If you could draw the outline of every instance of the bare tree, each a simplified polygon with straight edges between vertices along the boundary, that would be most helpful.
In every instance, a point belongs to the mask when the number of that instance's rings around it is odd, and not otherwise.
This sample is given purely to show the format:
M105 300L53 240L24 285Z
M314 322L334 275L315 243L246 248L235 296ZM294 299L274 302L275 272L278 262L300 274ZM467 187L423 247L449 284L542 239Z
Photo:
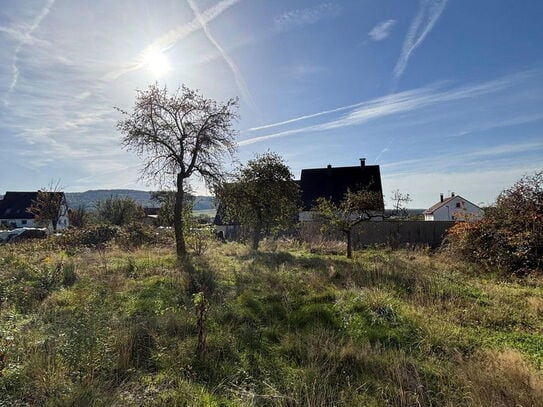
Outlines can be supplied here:
M67 215L68 208L66 203L66 199L60 184L60 180L56 181L51 181L48 187L45 187L38 191L36 199L32 201L31 205L27 210L27 212L32 213L37 223L46 226L52 225L52 230L56 232L59 221L62 217Z
M127 150L136 152L145 162L142 171L142 178L161 184L169 180L175 180L176 188L174 224L178 260L185 258L187 253L185 243L182 212L185 199L184 183L195 174L201 177L209 184L213 184L221 180L224 173L222 164L226 155L232 156L235 150L235 132L231 124L238 118L236 111L238 100L234 98L222 103L203 97L199 92L183 86L170 95L166 88L160 88L157 83L144 90L138 90L134 107L131 113L118 109L125 117L117 123L117 127L123 135L123 145Z
M392 195L390 199L391 205L391 210L387 216L400 220L404 220L408 219L409 215L406 205L413 200L412 199L409 193L402 193L399 189L395 189L397 190L392 191Z

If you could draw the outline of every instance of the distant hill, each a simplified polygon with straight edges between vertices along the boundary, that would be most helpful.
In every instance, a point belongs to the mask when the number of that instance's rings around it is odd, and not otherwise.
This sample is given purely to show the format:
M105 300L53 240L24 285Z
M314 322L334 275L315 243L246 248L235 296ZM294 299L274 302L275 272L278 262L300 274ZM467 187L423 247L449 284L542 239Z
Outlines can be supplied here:
M89 209L93 209L97 202L106 200L111 197L127 197L131 198L140 205L144 207L156 207L157 203L151 200L151 196L149 191L122 189L112 189L110 190L91 190L83 192L67 192L66 195L69 207L74 207L83 206ZM194 210L210 210L215 209L213 197L207 196L195 196Z
M143 207L157 207L156 203L150 199L150 192L146 191L125 189L113 189L109 190L91 190L83 192L67 192L66 196L70 207L74 207L83 206L89 209L93 209L98 201L104 201L112 196L117 197L130 197ZM215 210L216 206L214 202L214 198L210 196L195 196L194 211L208 211ZM424 209L408 209L407 211L409 216L422 215ZM387 209L386 212L390 214L391 210ZM1 200L4 195L0 195Z

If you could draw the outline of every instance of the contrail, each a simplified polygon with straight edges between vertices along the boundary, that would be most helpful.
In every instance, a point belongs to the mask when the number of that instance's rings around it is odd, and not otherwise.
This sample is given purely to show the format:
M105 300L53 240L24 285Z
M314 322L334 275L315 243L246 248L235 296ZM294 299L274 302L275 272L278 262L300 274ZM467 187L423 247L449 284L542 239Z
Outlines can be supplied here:
M351 126L363 124L369 121L401 113L405 113L425 108L436 104L468 99L496 93L525 82L529 79L541 76L537 71L525 71L485 82L465 85L460 87L445 89L437 84L396 93L351 105L309 115L299 117L286 121L291 123L303 120L308 117L315 117L329 112L347 110L347 112L338 118L332 119L318 124L301 127L253 137L239 141L238 146L244 146L277 138L290 136L310 132L314 133ZM265 126L261 128L268 128L277 126L285 122ZM394 143L393 138L384 150ZM385 152L383 150L378 157Z
M233 73L237 86L245 101L255 110L257 110L256 105L250 93L247 85L239 69L233 60L216 40L210 31L205 20L193 0L187 0L187 2L194 13L206 36L219 52Z
M244 132L250 132L277 127L288 124L309 119L341 111L346 110L360 106L367 102L359 102L354 104L353 104L316 113L302 116L279 122L261 126L250 128Z
M411 23L410 27L403 44L402 51L394 69L394 83L393 88L396 87L397 82L405 70L407 66L410 57L417 47L421 45L424 40L440 17L446 6L448 0L421 0L417 14Z
M391 146L395 140L396 139L392 138L391 139L386 147L384 147L376 157L374 161L374 162L378 162L378 161L382 155L383 154L388 151Z
M13 58L12 63L12 80L4 96L4 104L8 106L8 97L12 92L15 88L17 84L19 76L19 70L17 65L18 61L18 57L24 43L25 42L21 39L15 49ZM49 13L51 9L55 2L55 0L48 0L44 7L42 8L40 12L33 21L31 26L23 33L22 38L30 38L33 32L38 28L42 21Z
M145 65L144 56L155 51L164 52L172 48L181 40L185 38L192 33L204 28L198 18L194 18L193 20L183 25L177 27L171 30L154 41L141 52L136 60L117 70L107 73L103 78L107 80L115 80L127 73L141 68ZM242 0L222 0L214 6L209 8L200 14L202 21L206 24L210 22L216 18L226 10L240 2Z

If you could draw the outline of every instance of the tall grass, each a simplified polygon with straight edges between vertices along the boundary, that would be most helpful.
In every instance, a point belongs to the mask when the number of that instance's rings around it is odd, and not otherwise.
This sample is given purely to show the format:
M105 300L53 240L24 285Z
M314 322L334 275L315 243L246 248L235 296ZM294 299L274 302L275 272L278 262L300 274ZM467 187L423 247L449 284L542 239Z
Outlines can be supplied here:
M354 259L348 261L323 242L308 247L293 241L264 242L259 253L237 243L220 244L210 241L206 251L181 268L176 264L171 245L132 247L130 253L112 244L99 250L78 247L68 252L49 242L0 246L0 351L7 356L0 366L0 405L201 406L542 406L543 316L543 278L532 275L529 280L478 273L474 266L442 254L419 250L373 249L355 253ZM206 301L205 352L196 353L198 312L193 293L204 293Z

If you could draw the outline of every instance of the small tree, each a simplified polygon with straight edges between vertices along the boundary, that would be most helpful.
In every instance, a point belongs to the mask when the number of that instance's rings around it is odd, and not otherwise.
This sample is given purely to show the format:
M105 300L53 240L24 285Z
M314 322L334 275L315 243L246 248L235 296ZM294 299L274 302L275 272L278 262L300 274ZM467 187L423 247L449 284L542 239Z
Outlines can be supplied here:
M299 207L300 194L298 186L293 180L293 176L289 168L280 156L271 151L248 161L246 165L241 167L232 182L224 184L217 189L217 193L220 203L224 206L225 220L235 222L247 227L252 230L252 247L256 251L264 233L269 234L286 229L296 223Z
M384 207L382 195L380 192L365 190L354 191L348 190L341 201L336 204L331 199L323 198L318 198L314 209L322 221L325 228L329 227L345 234L347 242L347 257L352 259L352 232L355 226L362 222L377 218L382 218L384 215Z
M152 182L162 182L174 179L177 189L175 197L174 224L176 240L176 251L179 259L185 258L187 252L185 243L182 210L186 199L184 185L194 174L200 176L208 183L218 183L224 175L222 164L225 155L233 155L235 148L235 132L231 126L237 115L233 110L237 105L237 99L231 99L223 103L204 98L200 93L183 86L175 93L169 94L166 88L161 89L156 83L146 90L137 92L136 101L131 113L119 109L125 118L119 121L117 127L123 135L123 144L126 149L136 152L145 162L142 172L142 177Z
M143 218L144 214L142 207L135 202L132 198L126 197L111 197L103 201L96 202L96 215L99 221L118 226L122 226L134 222L139 221Z
M42 188L42 190L38 191L37 197L26 211L33 214L37 223L47 227L51 224L53 231L56 231L60 218L67 215L68 208L66 202L65 196L58 181L56 184L51 183L49 187Z

